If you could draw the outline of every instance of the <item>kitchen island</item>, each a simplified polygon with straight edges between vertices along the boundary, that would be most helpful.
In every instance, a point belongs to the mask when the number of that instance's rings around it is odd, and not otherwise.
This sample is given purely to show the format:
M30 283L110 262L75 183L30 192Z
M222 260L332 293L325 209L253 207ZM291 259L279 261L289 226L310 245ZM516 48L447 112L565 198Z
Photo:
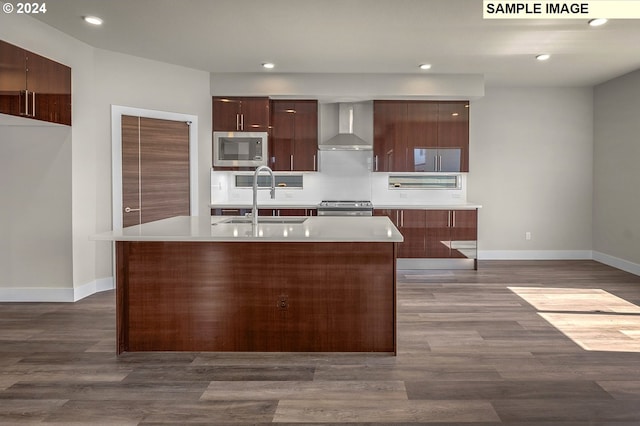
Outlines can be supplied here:
M222 217L176 217L101 234L94 239L115 241L117 302L117 352L152 351L261 351L306 352L396 352L396 245L404 239L387 217L313 217L261 218L257 227L244 217Z

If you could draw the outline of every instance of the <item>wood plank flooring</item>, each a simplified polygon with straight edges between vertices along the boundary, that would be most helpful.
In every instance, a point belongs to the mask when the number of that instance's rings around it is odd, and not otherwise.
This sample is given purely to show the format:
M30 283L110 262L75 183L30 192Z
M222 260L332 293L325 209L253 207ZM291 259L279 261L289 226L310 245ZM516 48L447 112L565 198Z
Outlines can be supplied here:
M640 333L635 324L640 318L640 278L592 261L512 262L483 261L477 271L398 271L398 355L339 353L131 353L115 356L115 292L100 293L73 304L41 303L0 303L0 425L132 425L345 424L519 426L640 425Z

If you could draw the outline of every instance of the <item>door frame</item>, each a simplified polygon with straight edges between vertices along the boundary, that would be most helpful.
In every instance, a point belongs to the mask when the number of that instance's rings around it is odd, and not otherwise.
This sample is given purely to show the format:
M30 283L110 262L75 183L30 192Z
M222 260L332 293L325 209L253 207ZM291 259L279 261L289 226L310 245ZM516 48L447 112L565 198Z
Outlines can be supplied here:
M189 145L190 191L190 216L198 216L198 117L194 115L115 105L111 105L111 129L112 151L112 222L113 230L122 229L122 158L122 115L165 120L189 122Z

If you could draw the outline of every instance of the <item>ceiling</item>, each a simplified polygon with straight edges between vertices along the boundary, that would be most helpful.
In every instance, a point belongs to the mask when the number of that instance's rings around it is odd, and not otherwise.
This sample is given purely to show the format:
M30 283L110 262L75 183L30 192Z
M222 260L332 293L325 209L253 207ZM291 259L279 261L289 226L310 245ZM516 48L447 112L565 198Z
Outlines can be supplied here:
M640 20L612 20L602 27L590 28L585 20L486 20L482 18L482 0L107 0L53 0L47 3L47 14L33 15L38 19L95 47L212 72L357 73L393 73L484 74L487 86L591 86L640 68ZM87 15L97 15L105 21L101 27L92 27L80 18ZM546 62L535 61L535 54L548 53L553 56ZM262 62L274 62L277 68L269 71L261 69ZM432 70L422 72L417 66L424 62L432 64Z

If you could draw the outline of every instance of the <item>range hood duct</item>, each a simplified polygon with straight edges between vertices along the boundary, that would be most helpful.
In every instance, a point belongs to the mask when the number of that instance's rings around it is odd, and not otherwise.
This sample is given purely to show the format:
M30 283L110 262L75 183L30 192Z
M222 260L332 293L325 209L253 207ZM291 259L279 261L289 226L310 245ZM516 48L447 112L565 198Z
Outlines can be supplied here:
M373 149L372 144L355 135L353 130L354 114L354 105L350 103L340 103L338 106L338 134L332 138L323 143L319 144L318 149L322 151L335 150L369 150L369 151Z

